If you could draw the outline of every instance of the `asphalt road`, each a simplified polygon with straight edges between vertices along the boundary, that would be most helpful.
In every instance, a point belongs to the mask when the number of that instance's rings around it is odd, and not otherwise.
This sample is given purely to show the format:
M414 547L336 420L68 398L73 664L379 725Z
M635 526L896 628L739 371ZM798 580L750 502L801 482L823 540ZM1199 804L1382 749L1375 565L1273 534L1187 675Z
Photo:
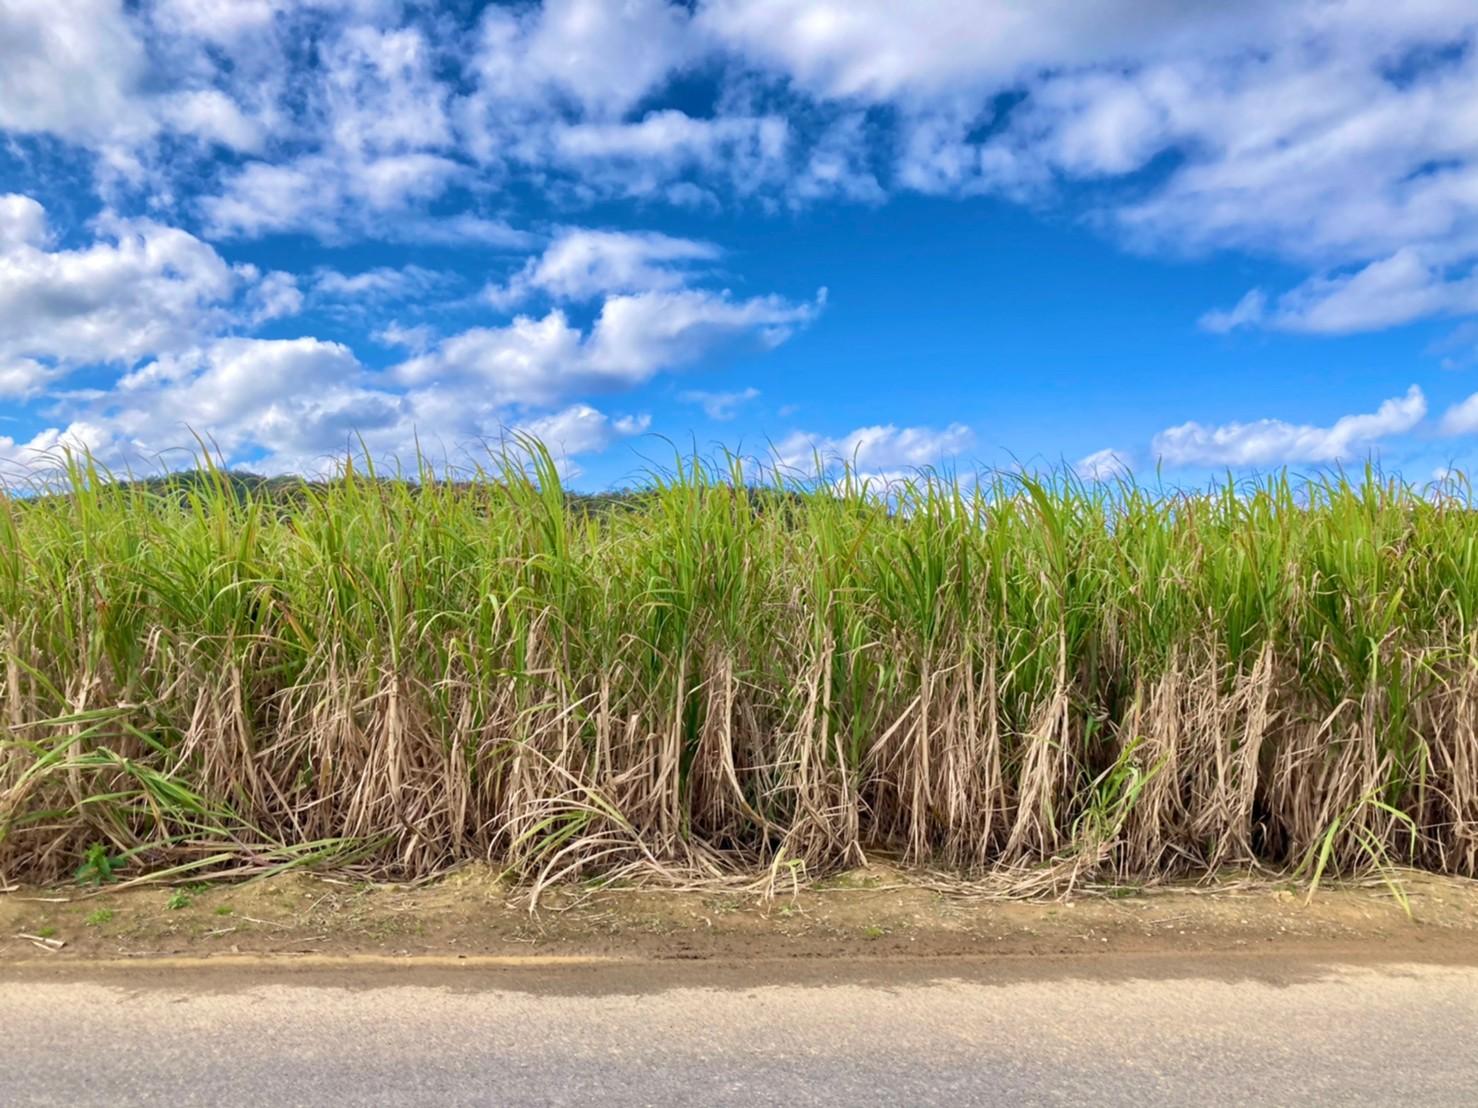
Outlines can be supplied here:
M8 1105L575 1104L1331 1104L1472 1105L1478 1097L1478 967L1455 965L1387 965L1220 956L1189 960L1160 957L879 962L580 964L291 965L0 968L0 1100Z

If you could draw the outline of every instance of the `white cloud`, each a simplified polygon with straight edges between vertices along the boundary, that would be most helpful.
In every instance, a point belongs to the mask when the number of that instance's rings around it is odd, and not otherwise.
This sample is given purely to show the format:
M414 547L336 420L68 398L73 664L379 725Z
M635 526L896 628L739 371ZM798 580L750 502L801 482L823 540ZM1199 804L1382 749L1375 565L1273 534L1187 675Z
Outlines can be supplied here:
M1089 481L1111 481L1118 478L1131 476L1132 468L1129 456L1124 452L1110 448L1105 448L1088 455L1077 462L1073 467L1076 474L1083 479Z
M515 417L470 383L438 382L404 392L386 377L365 368L345 345L309 338L276 341L236 337L158 359L125 376L113 390L63 403L71 418L23 443L0 438L0 465L9 473L47 468L59 447L85 448L106 465L138 471L189 463L185 448L200 434L229 462L263 472L325 472L347 451L366 446L377 459L409 461L420 446L436 461L452 464L476 460L485 443L495 443L517 432L536 435L548 445L567 474L578 473L577 456L602 451L621 438L644 431L646 416L613 418L584 403L534 416Z
M586 404L575 404L557 412L513 424L508 430L508 437L530 435L546 447L559 465L562 477L568 480L582 472L573 458L583 455L603 453L620 439L643 433L651 422L646 415L614 419Z
M1404 397L1388 399L1374 413L1346 415L1327 427L1291 424L1281 420L1270 419L1208 427L1192 421L1160 432L1153 440L1152 453L1168 465L1249 466L1307 462L1338 462L1355 456L1377 445L1382 439L1412 431L1426 415L1427 405L1422 391L1413 384Z
M1232 308L1212 310L1204 314L1199 321L1202 328L1213 333L1226 333L1263 324L1267 318L1267 296L1262 289L1251 289Z
M228 264L205 239L307 234L336 245L366 238L415 246L537 251L520 269L495 257L485 272L512 275L486 292L494 307L529 311L504 326L473 327L439 340L427 326L387 324L376 341L405 348L408 360L387 378L356 367L301 414L304 427L344 425L323 413L363 410L368 427L387 411L464 435L563 405L572 429L594 425L570 406L583 392L627 389L731 347L774 345L814 316L818 306L704 290L722 256L714 244L651 232L555 229L552 239L516 229L529 194L550 223L613 198L703 208L881 201L891 192L992 193L1039 204L1088 196L1090 222L1134 248L1159 253L1232 249L1293 262L1299 275L1203 316L1202 327L1343 334L1478 310L1478 8L1445 0L1260 0L1208 9L1167 0L1046 0L1033 4L866 0L561 0L485 7L477 16L398 0L0 0L0 129L25 165L48 135L89 152L108 214L81 240L25 195L0 196L0 395L34 400L80 364L187 364L170 390L272 350L220 346L221 335L312 308L345 316L350 301L384 307L440 290L413 250L362 272L267 273ZM1170 428L1155 440L1168 454L1221 464L1344 458L1423 418L1420 392L1324 427L1258 422ZM112 414L76 410L77 435L112 434ZM1442 428L1466 434L1474 418L1466 401L1445 415ZM322 365L318 348L271 348L292 363ZM281 437L259 447L283 459L303 452ZM883 453L896 429L856 443ZM732 411L731 394L706 393L714 411ZM207 161L211 144L243 155Z
M1281 296L1271 309L1259 289L1251 291L1229 312L1209 312L1201 322L1208 330L1219 331L1255 326L1298 332L1340 334L1384 329L1428 316L1478 312L1478 278L1471 273L1450 278L1440 266L1432 265L1416 248L1405 248L1386 258L1375 261L1350 274L1312 278Z
M246 34L259 33L269 28L277 15L289 7L291 0L154 0L151 15L154 24L162 29L220 45L230 45Z
M745 195L782 183L789 133L784 117L749 112L723 102L710 114L692 114L668 105L633 116L646 98L658 94L688 68L713 61L712 44L693 31L687 6L663 0L629 0L618 5L595 0L550 0L518 10L495 4L485 8L464 74L473 91L456 101L453 112L464 149L490 176L529 176L545 195L561 203L583 205L605 197L644 197L687 206L717 202L706 178Z
M107 429L76 420L64 428L46 428L24 442L0 434L0 485L26 481L39 473L55 469L63 462L63 452L90 453L105 465L117 460L110 455L111 444Z
M1037 196L1059 179L1125 177L1161 158L1165 171L1116 192L1100 214L1103 224L1152 249L1236 247L1296 259L1317 273L1342 273L1419 248L1427 265L1461 274L1478 249L1478 57L1478 11L1440 0L1394 5L1368 0L1259 0L1212 9L1165 0L1044 0L1030 5L950 0L710 0L694 5L658 0L561 0L485 7L473 26L393 0L163 0L127 7L118 0L10 0L0 17L0 128L102 145L111 171L145 179L170 167L133 149L174 132L261 153L202 201L213 233L246 235L304 230L330 240L384 234L457 186L496 189L518 178L563 204L627 195L686 205L720 203L726 194L805 203L837 196L872 202L899 188ZM689 73L719 77L714 104L682 110L661 98ZM183 159L181 183L199 167Z
M746 344L765 348L777 345L814 318L823 301L800 305L772 295L738 301L728 294L697 290L673 290L608 297L588 334L571 325L563 310L554 309L539 319L521 315L505 326L473 328L443 340L434 350L403 363L396 371L400 380L413 386L435 381L474 380L499 404L549 405L582 392L600 392L633 388L659 373L687 367L720 350Z
M1215 19L1207 11L1176 13L1177 5L1074 0L1041 0L1032 4L959 3L954 0L917 0L907 5L875 0L710 0L702 9L699 26L724 46L784 73L817 96L878 102L917 100L988 91L1031 74L1037 68L1078 63L1096 55L1121 56L1169 23L1184 23L1192 18Z
M374 156L450 148L454 139L448 111L449 88L435 75L432 49L419 29L408 27L386 30L365 25L350 26L322 51L324 71L323 94L330 142L337 150L355 155L371 164L384 164Z
M555 125L547 140L525 147L519 152L537 164L549 163L575 174L580 187L596 195L662 197L679 204L690 204L707 194L685 178L691 175L720 182L742 195L778 188L787 181L792 134L788 120L776 115L732 115L709 118L694 117L674 109L650 112L637 122L601 121Z
M204 6L179 1L152 8L152 25L160 32L154 45L172 62L159 78L203 85L163 95L160 116L175 131L187 130L259 156L221 174L214 185L193 198L210 234L225 237L304 232L333 243L358 238L507 242L516 237L504 224L462 210L431 220L426 208L455 184L471 183L451 115L458 43L446 37L448 23L417 20L392 0L276 0L245 3L222 14L213 0Z
M204 349L157 360L122 378L113 399L125 408L143 396L148 405L140 404L134 417L119 417L120 422L137 430L159 424L163 408L180 426L205 427L228 434L225 443L232 445L254 425L273 420L305 398L321 396L327 389L352 383L361 368L351 351L342 344L311 339L267 340L242 338L221 340Z
M11 357L7 359L0 359L0 399L27 400L42 394L46 388L63 375L64 371L54 364L45 364L30 357Z
M360 237L518 245L506 222L462 212L427 213L463 186L476 194L521 180L561 205L632 196L683 205L715 205L732 196L805 204L836 197L874 203L897 188L1041 198L1061 179L1127 178L1097 212L1100 223L1148 250L1237 248L1296 260L1318 276L1263 312L1209 313L1205 324L1340 331L1471 308L1466 276L1478 258L1478 110L1478 10L1439 0L1393 5L1364 0L1241 3L1209 10L1166 0L1047 0L1034 4L866 0L633 0L618 5L589 0L487 6L472 27L389 0L156 0L134 8L109 0L57 5L11 0L0 17L0 129L56 135L100 147L108 171L168 192L169 163L136 149L172 132L259 153L199 200L211 234L247 236L300 230L334 242ZM661 98L686 74L720 75L712 106L682 110ZM1396 301L1369 312L1382 280L1400 282ZM181 184L199 167L185 158L178 169ZM1159 158L1164 172L1132 178Z
M1444 413L1439 425L1440 432L1447 435L1469 435L1478 433L1478 392L1459 403L1448 408Z
M8 252L19 247L42 248L49 242L50 236L44 207L31 197L18 194L0 194L0 251Z
M252 161L225 175L217 191L196 199L208 234L224 238L250 238L301 231L333 244L360 238L429 245L523 248L533 244L533 236L503 221L464 210L444 215L429 214L428 207L468 173L466 167L449 157L431 153L367 154L338 152L309 154L283 162Z
M264 276L252 290L249 296L251 322L260 323L275 319L289 317L297 314L302 310L304 299L295 275L281 271L272 271Z
M429 385L443 380L478 379L484 383L496 403L543 403L578 390L585 380L571 380L578 364L584 365L584 336L570 324L562 311L554 310L541 319L520 316L504 327L476 327L446 338L433 349L398 366L396 376L410 386Z
M768 348L777 346L815 318L825 300L825 289L812 304L797 304L771 294L737 301L726 292L683 290L618 296L607 299L591 334L591 364L601 372L624 378L649 376L653 367L689 365L710 351L738 340Z
M402 300L428 295L446 286L451 278L446 274L412 264L399 268L382 266L352 274L346 274L331 268L324 268L315 272L312 286L313 292L320 297L345 300L378 300L393 299Z
M177 133L191 135L243 152L256 152L263 146L267 136L262 121L248 115L236 102L219 90L211 88L187 91L171 94L158 100L156 111L159 121Z
M199 200L210 235L253 237L274 233L305 232L331 242L356 235L395 239L405 232L399 225L406 214L416 215L426 202L436 199L463 170L456 162L434 154L412 153L368 157L364 160L310 154L288 163L251 162L226 178L222 191Z
M718 392L699 390L686 390L679 394L679 400L699 406L707 417L716 421L728 421L734 419L740 408L760 395L759 389L748 387L742 390Z
M400 399L361 387L361 368L346 346L309 339L285 340L227 339L206 347L160 358L127 375L109 393L76 401L69 423L42 432L25 444L10 444L5 460L11 468L39 468L48 460L38 455L62 446L84 447L107 466L146 470L169 464L169 456L192 443L192 434L204 435L229 460L265 451L271 468L313 468L322 457L350 446L352 431L393 425L400 414Z
M1388 255L1413 242L1437 243L1457 232L1468 237L1475 231L1469 158L1477 120L1448 106L1472 97L1478 77L1472 62L1436 66L1400 84L1385 74L1394 54L1363 43L1343 42L1332 28L1327 35L1305 40L1261 62L1240 60L1180 67L1185 99L1173 105L1175 141L1196 151L1163 188L1123 211L1125 227L1161 240L1176 236L1189 245L1249 248L1299 260L1349 262ZM1395 47L1397 53L1424 45L1419 38ZM1462 42L1468 30L1454 25L1453 41Z
M830 124L819 134L808 152L804 166L787 185L787 195L794 202L812 202L838 197L862 203L881 203L888 195L870 165L872 157L865 113L853 112L842 116Z
M24 133L47 132L82 141L135 140L152 133L153 123L138 91L148 65L144 47L117 0L71 0L63 5L43 0L7 0L0 8L0 128Z
M974 431L962 423L954 423L940 429L925 427L901 427L891 424L862 427L837 437L801 431L794 432L773 446L772 457L766 461L788 474L815 475L818 465L825 474L845 465L861 476L890 480L913 474L922 469L952 462L975 443Z
M400 215L395 220L373 227L373 234L385 241L422 245L434 245L461 248L526 249L536 244L535 235L513 227L506 220L489 218L466 211L452 215Z
M266 138L261 120L250 117L232 97L217 87L201 87L201 73L160 74L150 52L145 29L120 0L69 0L61 4L37 0L7 0L0 8L0 130L34 134L49 134L99 149L117 165L129 162L128 150L151 142L164 132L192 136L239 150L256 150Z
M327 236L335 234L342 205L342 186L339 167L327 159L312 158L289 164L250 163L228 177L220 194L202 198L200 205L205 216L209 235L225 237L238 234L249 236L304 228Z
M561 232L541 255L530 259L505 285L489 287L484 294L493 305L504 309L539 292L559 301L583 301L611 293L634 293L674 289L684 286L692 275L691 263L716 260L720 252L713 244L648 232L626 232L572 228Z
M1403 6L1361 1L1205 6L1125 0L1047 0L1034 4L963 4L942 0L900 5L874 0L713 0L702 6L697 23L722 48L791 81L821 102L888 105L896 113L894 185L941 193L997 192L1012 198L1041 200L1062 180L1126 177L1131 183L1105 202L1098 221L1137 247L1158 252L1234 248L1291 260L1322 274L1265 313L1257 300L1206 317L1208 328L1261 325L1329 334L1384 327L1434 314L1474 311L1474 290L1468 274L1478 256L1478 110L1478 8L1437 0ZM1131 178L1159 158L1164 170L1140 181Z
M127 365L147 355L178 348L230 320L226 308L245 281L208 244L183 231L143 219L128 220L107 214L95 221L98 241L74 250L47 250L44 211L30 198L10 196L0 200L0 365L13 367L30 358L68 365L110 363Z
M403 348L415 354L422 354L432 346L436 337L434 329L425 324L411 325L403 325L393 320L371 335L372 340L384 346Z
M548 0L542 5L520 12L494 5L484 11L470 68L479 80L476 108L486 111L529 102L540 105L549 97L564 98L589 115L619 118L692 56L694 43L686 31L688 17L682 7L659 0L628 0L618 5L599 0Z

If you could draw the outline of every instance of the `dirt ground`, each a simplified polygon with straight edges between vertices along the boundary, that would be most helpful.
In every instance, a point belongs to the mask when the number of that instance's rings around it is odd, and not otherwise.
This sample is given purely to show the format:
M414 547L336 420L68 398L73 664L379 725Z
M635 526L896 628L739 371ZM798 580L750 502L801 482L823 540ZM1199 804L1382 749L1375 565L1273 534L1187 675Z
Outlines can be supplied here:
M722 890L675 891L667 888L548 889L531 912L526 892L503 884L488 870L468 869L420 887L387 886L299 874L218 887L143 885L121 890L11 888L0 893L0 965L143 959L294 956L309 964L315 957L487 959L514 958L708 959L726 962L775 958L1024 955L1375 952L1393 959L1478 961L1478 883L1412 873L1400 876L1411 914L1379 883L1322 887L1310 902L1293 884L1243 882L1078 895L1068 899L1010 900L937 885L925 877L875 865L772 897Z

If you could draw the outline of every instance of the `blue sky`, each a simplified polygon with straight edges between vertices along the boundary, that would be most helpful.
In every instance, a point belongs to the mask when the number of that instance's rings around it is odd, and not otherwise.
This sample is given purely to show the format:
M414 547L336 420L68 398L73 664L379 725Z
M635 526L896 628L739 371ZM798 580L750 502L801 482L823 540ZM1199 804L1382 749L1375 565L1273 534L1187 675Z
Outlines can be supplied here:
M815 452L885 475L928 464L1070 466L1091 477L1131 470L1193 484L1221 472L1379 463L1419 483L1473 462L1478 435L1478 7L1458 0L1257 2L1213 7L1154 0L915 0L623 0L496 4L391 0L8 0L0 5L0 465L11 478L47 466L62 446L84 447L116 468L184 464L192 432L210 437L230 463L265 472L322 472L352 440L389 459L416 449L461 465L513 430L544 437L578 487L625 484L678 448L731 449L806 466Z

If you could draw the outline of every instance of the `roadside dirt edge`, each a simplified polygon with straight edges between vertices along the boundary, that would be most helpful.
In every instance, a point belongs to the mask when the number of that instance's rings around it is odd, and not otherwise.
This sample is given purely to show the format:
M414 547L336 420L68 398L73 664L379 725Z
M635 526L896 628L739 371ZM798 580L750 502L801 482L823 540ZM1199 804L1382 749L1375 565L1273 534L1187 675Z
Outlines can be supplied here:
M398 964L407 960L460 970L702 960L730 964L799 959L1014 958L1194 955L1378 956L1385 961L1478 961L1478 883L1413 874L1401 880L1411 915L1380 884L1324 888L1309 902L1290 885L1193 886L1058 900L1009 901L942 891L901 870L873 867L772 898L720 890L562 888L547 895L537 913L489 871L466 870L425 886L401 888L295 875L237 885L198 887L143 886L115 891L22 888L0 895L0 974L53 965L173 965L278 960L304 971L317 964Z

